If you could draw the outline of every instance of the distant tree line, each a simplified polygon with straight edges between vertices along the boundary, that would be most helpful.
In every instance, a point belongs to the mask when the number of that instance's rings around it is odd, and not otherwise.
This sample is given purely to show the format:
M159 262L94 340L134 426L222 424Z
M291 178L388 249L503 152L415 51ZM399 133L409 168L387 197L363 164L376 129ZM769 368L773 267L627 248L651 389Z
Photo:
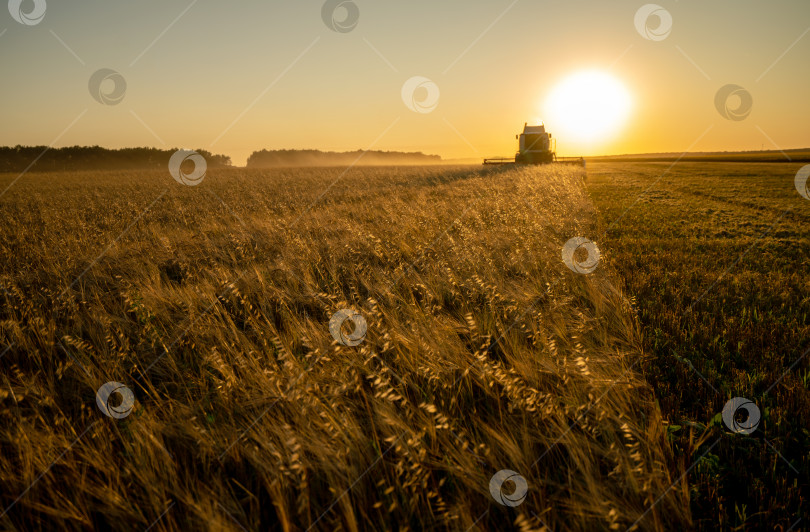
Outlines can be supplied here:
M153 148L138 148L108 149L97 146L88 147L78 146L48 149L44 146L18 146L12 147L0 147L0 172L22 172L32 165L29 171L68 171L101 170L160 169L166 169L171 156L177 149L165 150ZM231 165L231 160L229 156L213 154L205 150L195 150L205 158L209 169Z
M359 150L350 152L325 152L318 150L263 150L252 153L247 161L247 168L289 167L322 166L347 166L355 163L363 165L437 164L442 162L441 156L435 155L429 155L419 152L404 152L372 151L364 152Z

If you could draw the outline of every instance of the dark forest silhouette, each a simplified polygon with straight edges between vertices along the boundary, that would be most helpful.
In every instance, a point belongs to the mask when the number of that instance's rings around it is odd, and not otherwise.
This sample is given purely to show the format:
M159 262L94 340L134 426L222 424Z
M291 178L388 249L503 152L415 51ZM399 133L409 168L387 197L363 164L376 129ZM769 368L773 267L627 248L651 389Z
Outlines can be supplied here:
M97 146L87 147L78 146L49 149L45 146L18 146L12 147L0 147L0 172L47 171L121 170L142 169L166 169L170 158L177 150L175 149L165 150L153 148L127 148L113 150ZM205 150L196 150L205 158L209 169L231 165L231 160L229 156L213 154Z
M0 147L0 172L41 171L45 172L62 171L165 169L176 149L138 148L109 149L97 146L78 146L58 148L49 148L45 146ZM419 152L358 151L346 152L325 152L318 150L260 150L252 153L247 162L247 167L254 168L363 165L425 165L443 163L439 155L429 155ZM209 168L231 167L232 163L229 156L198 149L199 153L205 158Z

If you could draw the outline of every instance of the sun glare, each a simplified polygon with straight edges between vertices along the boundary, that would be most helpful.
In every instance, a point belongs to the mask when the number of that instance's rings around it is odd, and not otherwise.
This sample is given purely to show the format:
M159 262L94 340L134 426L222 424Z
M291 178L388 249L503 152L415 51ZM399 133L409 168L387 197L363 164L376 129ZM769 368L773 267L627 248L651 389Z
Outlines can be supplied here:
M544 111L545 122L550 130L560 139L569 139L573 142L592 144L600 144L610 141L625 123L631 110L632 104L630 94L622 83L612 75L598 70L590 70L576 73L561 81L552 91L545 102Z

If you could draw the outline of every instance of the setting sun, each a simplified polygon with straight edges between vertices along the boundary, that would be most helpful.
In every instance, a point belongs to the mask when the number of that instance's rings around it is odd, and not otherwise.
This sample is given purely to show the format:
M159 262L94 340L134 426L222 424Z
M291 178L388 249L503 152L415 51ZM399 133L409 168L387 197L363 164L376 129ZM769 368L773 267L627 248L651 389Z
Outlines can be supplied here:
M610 141L627 120L632 107L631 96L623 84L612 75L598 70L589 70L573 74L556 85L546 99L544 110L545 121L558 136L579 143L592 144Z

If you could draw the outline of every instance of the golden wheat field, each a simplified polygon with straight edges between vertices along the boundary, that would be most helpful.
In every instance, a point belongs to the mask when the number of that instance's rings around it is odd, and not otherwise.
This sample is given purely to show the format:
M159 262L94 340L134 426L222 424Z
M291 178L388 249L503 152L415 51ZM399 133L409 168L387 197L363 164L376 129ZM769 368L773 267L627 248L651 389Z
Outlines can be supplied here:
M436 167L211 171L199 187L182 187L163 172L29 174L0 199L5 223L0 234L2 265L2 368L0 429L3 529L52 530L604 530L676 530L691 526L687 484L674 483L685 468L673 459L656 401L638 370L645 358L639 326L605 250L602 265L589 275L574 273L561 259L561 248L572 237L598 234L600 221L584 187L584 169L554 165L500 169ZM359 345L345 345L330 334L330 317L343 309L360 314L368 327ZM525 501L520 505L499 504L489 487L494 475L507 469L526 479ZM126 416L103 415L95 395L109 381L131 389L134 406ZM500 486L502 495L519 494L519 481L509 479ZM1 177L4 188L16 175Z

